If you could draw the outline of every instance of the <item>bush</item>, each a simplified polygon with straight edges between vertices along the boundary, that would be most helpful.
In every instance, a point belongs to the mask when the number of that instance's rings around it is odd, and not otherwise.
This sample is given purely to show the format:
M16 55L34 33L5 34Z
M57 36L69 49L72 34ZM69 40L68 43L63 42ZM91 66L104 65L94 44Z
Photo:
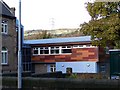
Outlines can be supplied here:
M75 73L71 74L66 78L78 78L78 75Z

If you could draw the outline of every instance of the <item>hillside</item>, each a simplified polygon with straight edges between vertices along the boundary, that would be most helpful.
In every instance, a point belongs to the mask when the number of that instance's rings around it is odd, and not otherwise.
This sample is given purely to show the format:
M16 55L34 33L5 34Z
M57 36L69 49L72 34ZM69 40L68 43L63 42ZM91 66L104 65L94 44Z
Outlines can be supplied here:
M73 28L75 29L67 28L61 28L61 29L47 30L41 30L43 29L35 30L29 30L24 32L24 38L28 40L29 39L36 39L49 38L62 37L70 37L79 36L83 34L79 31L79 28Z

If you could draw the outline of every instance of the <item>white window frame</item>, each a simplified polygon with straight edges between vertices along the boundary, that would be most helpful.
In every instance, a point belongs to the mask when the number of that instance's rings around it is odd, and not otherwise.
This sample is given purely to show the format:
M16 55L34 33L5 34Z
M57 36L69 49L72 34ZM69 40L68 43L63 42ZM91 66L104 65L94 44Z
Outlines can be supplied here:
M2 29L1 33L6 34L8 33L8 26L7 22L4 21L0 24L2 24L1 27L2 25Z
M1 64L3 65L7 65L8 63L8 50L6 49L7 50L3 50L1 51L2 55L2 60ZM3 56L4 54L4 58Z
M53 49L51 46L50 49L50 54L56 54L60 54L60 47L58 46L53 46ZM59 50L59 53L56 53L55 51L58 50ZM54 53L51 53L52 51L52 49L53 51L54 49Z
M37 55L41 54L39 52L39 48L35 47L34 49L33 47L33 55ZM38 50L38 54L35 54L34 51L34 50Z
M49 55L49 47L40 47L39 50L39 55L45 55ZM48 54L45 54L45 50L48 50ZM41 54L40 51L43 50L43 53Z
M73 45L73 48L92 48L96 46L88 45Z
M56 65L55 64L53 65L54 64L50 65L50 72L55 72L56 70Z
M68 46L70 45L66 46L62 46L61 49L61 54L71 54L72 52L72 46ZM64 49L68 50L66 49L71 49L71 52L69 53L63 53L62 50Z
M68 45L70 46L58 46L44 47L34 47L33 50L33 55L52 55L63 54L71 54L73 52L71 51L70 53L62 53L62 50L65 49L71 49L72 50L72 46ZM43 50L48 50L48 54L42 53L41 52L42 49L44 53L45 51ZM59 52L60 53L53 52L55 53L51 53L52 50L58 50ZM38 50L38 54L35 54L34 51L34 50Z

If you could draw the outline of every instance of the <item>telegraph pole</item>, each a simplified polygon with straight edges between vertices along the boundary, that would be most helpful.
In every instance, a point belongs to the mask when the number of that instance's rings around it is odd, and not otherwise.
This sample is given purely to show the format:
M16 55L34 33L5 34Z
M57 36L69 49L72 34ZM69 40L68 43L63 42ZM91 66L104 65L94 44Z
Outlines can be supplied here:
M21 0L19 0L19 20L18 33L18 90L21 90L22 88L22 59L21 46L22 48L21 41Z

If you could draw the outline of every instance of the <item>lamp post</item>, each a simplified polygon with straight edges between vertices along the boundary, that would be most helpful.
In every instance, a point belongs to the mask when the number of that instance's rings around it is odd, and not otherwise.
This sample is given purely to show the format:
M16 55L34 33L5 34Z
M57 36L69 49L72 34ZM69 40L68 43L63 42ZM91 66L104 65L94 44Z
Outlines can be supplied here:
M21 90L22 86L22 60L21 62L22 58L21 47L21 0L19 0L19 20L18 33L18 89Z

